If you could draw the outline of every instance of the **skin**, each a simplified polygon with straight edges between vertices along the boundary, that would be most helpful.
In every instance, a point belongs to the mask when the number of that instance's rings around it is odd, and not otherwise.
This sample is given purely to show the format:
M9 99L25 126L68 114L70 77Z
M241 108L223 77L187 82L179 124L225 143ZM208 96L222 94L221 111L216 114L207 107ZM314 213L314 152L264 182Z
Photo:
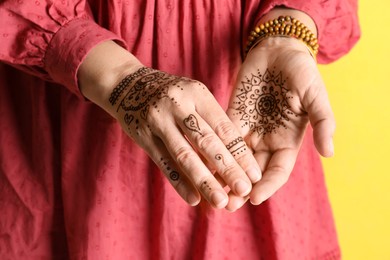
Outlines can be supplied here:
M139 72L146 69L135 57L119 46L112 42L105 42L95 47L88 55L80 68L78 76L82 93L89 99L100 106L117 119L126 133L147 152L151 159L157 164L181 197L191 205L197 205L202 197L216 208L223 208L227 206L229 193L239 197L245 197L250 193L252 184L261 178L260 168L249 149L238 157L234 157L225 146L240 136L238 131L207 88L201 83L197 81L179 77L160 71L147 69L143 74ZM133 78L122 90L123 80L128 75ZM215 177L213 173L209 168L215 169L218 173L219 182ZM230 188L230 193L223 190L226 183ZM217 153L223 157L224 161L216 159ZM140 98L135 98L138 94Z
M259 204L269 197L286 182L294 164L307 125L310 120L314 130L314 137L317 148L322 155L329 156L333 154L331 139L334 129L334 121L324 86L314 61L304 45L295 39L279 38L271 38L263 41L249 53L238 75L236 87L232 94L229 109L226 114L206 87L201 82L146 68L130 53L111 41L103 42L92 49L81 65L78 74L80 89L84 96L101 107L118 120L123 129L136 143L142 147L161 170L181 197L190 205L197 205L202 197L216 208L225 208L231 211L238 210L249 198L253 204ZM253 130L263 123L255 122L251 127L243 126L244 120L238 114L237 100L242 83L258 71L264 73L267 69L282 73L285 82L283 86L288 94L288 120L284 120L284 125L278 124L274 130L265 135ZM283 15L294 16L315 32L314 22L302 12L277 7L261 19L268 20ZM253 90L259 86L251 85Z
M298 40L291 38L273 37L260 42L247 56L238 75L235 89L232 94L230 104L227 113L233 122L239 127L240 131L264 173L262 179L253 186L252 191L249 197L252 204L257 205L268 199L288 180L294 166L308 123L312 124L315 145L319 153L325 157L331 157L334 152L332 137L335 129L335 122L324 83L318 70L315 61L304 44ZM274 102L276 109L271 109L273 117L261 115L259 107L255 108L255 102L250 106L250 94L259 93L254 97L270 96L270 89L271 85L278 94L273 97L279 99L279 103ZM278 8L259 22L264 22L282 15L289 15L296 18L305 24L312 32L316 33L316 29L312 20L306 14L293 10L286 10ZM230 204L234 204L234 208L239 208L248 198L232 197ZM267 77L275 79L268 83L264 82L259 84L250 82L255 76L264 80L268 71ZM240 108L238 102L246 103L246 109ZM262 100L262 104L269 110L266 100ZM246 84L250 91L246 92L242 90ZM250 114L251 109L258 112ZM262 110L263 114L267 114L267 110ZM250 120L245 120L248 116L252 116ZM282 83L278 83L277 76ZM248 115L243 118L243 114Z

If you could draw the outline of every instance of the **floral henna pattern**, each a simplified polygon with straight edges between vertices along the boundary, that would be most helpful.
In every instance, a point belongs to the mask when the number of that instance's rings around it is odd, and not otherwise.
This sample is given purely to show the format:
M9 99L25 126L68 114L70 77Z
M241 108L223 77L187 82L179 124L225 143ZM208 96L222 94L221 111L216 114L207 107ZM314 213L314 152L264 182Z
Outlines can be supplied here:
M237 112L233 115L240 115L240 119L243 123L242 127L249 126L250 130L259 134L257 135L265 137L267 134L276 133L276 128L283 127L287 129L286 122L290 120L290 116L295 115L290 109L288 102L288 100L293 97L286 96L289 90L284 86L286 81L283 79L281 71L277 74L271 72L267 69L263 76L259 71L256 76L252 74L250 78L247 77L246 81L242 81L240 87L238 88L239 94L236 95L235 108Z
M176 84L182 80L180 77L176 77L159 71L155 71L151 70L149 74L145 75L137 80L128 91L119 104L117 110L122 109L125 111L140 112L141 118L146 120L150 106L151 104L156 108L157 101L164 98L168 98L168 91L169 87ZM150 102L153 100L155 102Z
M183 85L179 83L183 83L189 81L188 79L171 75L150 68L144 67L125 77L114 89L110 96L109 101L112 106L116 106L118 113L121 109L124 113L123 119L130 132L130 125L135 124L135 129L138 130L141 119L147 120L149 111L151 109L155 109L159 113L158 102L164 98L168 98L177 105L179 104L174 98L169 96L169 89L173 87L183 90Z
M136 71L136 72L126 76L114 89L110 96L109 101L113 106L115 105L120 97L129 86L134 80L147 74L153 72L153 69L145 67L143 67Z

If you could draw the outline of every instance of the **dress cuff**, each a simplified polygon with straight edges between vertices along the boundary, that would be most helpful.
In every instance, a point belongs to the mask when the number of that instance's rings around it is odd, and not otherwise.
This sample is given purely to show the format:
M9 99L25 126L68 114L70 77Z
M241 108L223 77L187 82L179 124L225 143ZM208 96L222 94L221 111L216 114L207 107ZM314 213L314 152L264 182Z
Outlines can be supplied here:
M79 89L77 75L78 69L88 53L93 47L102 42L109 40L113 40L122 46L126 48L126 42L113 33L101 27L91 20L82 18L78 18L68 22L57 31L50 42L44 58L44 65L46 70L54 81L65 86L73 93L84 100L84 98Z

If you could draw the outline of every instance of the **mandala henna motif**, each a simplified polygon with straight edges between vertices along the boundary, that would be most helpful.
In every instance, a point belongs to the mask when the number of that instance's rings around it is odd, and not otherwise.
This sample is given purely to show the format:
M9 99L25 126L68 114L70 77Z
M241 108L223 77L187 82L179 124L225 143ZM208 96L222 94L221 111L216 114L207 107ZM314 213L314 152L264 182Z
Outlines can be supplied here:
M243 123L242 127L248 126L253 132L257 132L259 136L264 136L267 134L275 132L277 128L282 127L287 128L286 122L290 120L289 116L294 115L288 103L288 99L293 97L287 97L288 89L284 87L285 81L282 77L282 73L280 72L276 75L267 69L263 76L262 74L253 75L245 81L242 81L242 85L238 89L240 94L236 95L237 100L233 103L237 106L235 115L239 115L241 120Z

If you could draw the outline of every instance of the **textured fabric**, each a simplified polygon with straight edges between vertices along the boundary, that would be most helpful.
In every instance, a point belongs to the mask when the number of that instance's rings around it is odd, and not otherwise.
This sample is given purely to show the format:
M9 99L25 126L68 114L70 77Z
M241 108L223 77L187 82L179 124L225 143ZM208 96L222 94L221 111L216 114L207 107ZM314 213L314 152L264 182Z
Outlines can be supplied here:
M196 207L187 206L143 151L126 136L116 121L95 105L85 100L79 92L77 84L77 69L91 48L104 40L115 40L134 54L146 65L175 74L188 76L204 82L225 109L240 64L242 43L258 18L278 4L305 11L314 19L318 27L321 50L318 58L319 62L329 62L346 53L359 37L355 5L345 0L323 1L291 0L226 1L216 0L189 1L185 0L134 0L46 1L6 0L0 2L0 61L0 102L0 259L259 259L340 259L340 253L319 157L315 150L309 128L290 181L271 198L260 206L246 205L235 213L211 209L205 202Z

